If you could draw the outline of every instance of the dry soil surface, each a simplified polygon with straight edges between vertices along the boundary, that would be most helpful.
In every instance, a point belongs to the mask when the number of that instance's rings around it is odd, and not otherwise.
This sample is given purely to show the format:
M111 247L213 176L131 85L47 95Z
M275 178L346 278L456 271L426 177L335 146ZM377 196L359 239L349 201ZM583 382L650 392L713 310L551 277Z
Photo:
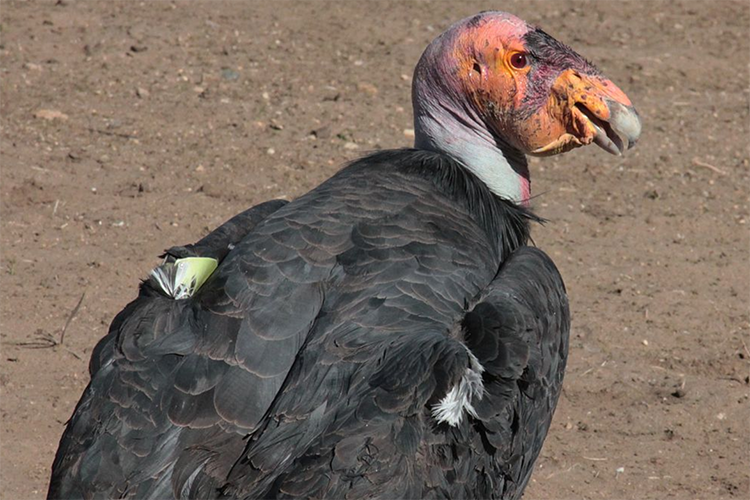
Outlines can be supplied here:
M88 380L87 363L92 348L166 247L194 241L234 214L263 200L301 195L363 152L411 145L410 81L412 69L426 44L453 21L485 9L501 7L539 25L592 60L633 99L642 115L645 131L638 147L621 159L589 147L560 157L533 160L534 208L550 222L534 229L534 241L554 258L568 284L573 320L570 360L563 397L527 494L527 499L630 498L748 498L748 384L749 216L748 104L749 4L741 1L467 2L427 1L325 2L1 1L0 81L2 85L2 217L0 402L2 455L0 499L43 498L53 456L65 423Z

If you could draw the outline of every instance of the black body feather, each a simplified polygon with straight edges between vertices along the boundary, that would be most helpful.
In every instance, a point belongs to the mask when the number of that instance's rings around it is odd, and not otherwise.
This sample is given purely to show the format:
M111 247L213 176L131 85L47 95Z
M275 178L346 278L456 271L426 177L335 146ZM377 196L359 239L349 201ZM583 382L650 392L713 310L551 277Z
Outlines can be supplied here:
M54 463L49 498L520 498L544 439L560 391L567 350L569 322L566 295L557 269L541 251L526 246L533 214L493 195L479 180L449 157L424 151L404 150L375 153L350 165L316 189L290 203L268 202L244 212L196 244L167 250L168 257L211 256L221 260L219 268L192 298L175 301L157 292L151 280L143 283L140 295L119 314L91 357L91 380L66 429ZM466 416L457 427L435 421L430 408L460 381L470 362L470 351L483 366L484 397L473 402L477 417Z

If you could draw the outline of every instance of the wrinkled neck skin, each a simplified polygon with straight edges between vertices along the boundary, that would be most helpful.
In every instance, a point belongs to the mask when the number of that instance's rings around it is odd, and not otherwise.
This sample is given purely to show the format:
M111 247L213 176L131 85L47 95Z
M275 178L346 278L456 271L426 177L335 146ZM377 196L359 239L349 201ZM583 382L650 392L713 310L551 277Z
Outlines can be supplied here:
M459 91L457 82L450 80L455 73L448 60L433 57L436 52L429 47L416 67L413 83L412 95L415 127L415 148L448 154L461 163L481 180L496 196L528 207L530 195L530 180L527 162L524 155L504 142L501 138L495 137L467 99L465 93Z

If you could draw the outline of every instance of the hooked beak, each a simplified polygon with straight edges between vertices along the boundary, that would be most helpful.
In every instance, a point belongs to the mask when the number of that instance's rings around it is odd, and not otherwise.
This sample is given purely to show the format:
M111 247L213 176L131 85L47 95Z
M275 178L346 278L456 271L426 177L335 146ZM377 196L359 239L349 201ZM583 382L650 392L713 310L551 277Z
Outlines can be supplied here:
M612 99L605 99L604 103L608 109L609 119L605 121L600 119L583 106L575 105L586 117L595 131L593 139L594 143L606 151L614 155L620 155L635 145L640 135L641 129L641 124L639 116L636 110L632 105L628 106Z
M534 154L552 154L588 144L593 142L606 151L615 155L620 155L635 145L641 133L641 122L638 113L626 95L611 81L600 76L583 75L574 70L570 69L562 73L553 84L551 95L551 104L558 109L557 116L561 116L564 132L554 141L534 151Z

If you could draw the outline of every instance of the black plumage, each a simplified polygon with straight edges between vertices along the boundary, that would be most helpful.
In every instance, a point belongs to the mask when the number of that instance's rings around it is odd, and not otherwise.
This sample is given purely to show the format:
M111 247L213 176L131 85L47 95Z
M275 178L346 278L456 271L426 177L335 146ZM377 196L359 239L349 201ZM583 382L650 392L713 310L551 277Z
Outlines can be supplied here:
M641 127L637 112L625 94L572 50L508 13L488 11L456 23L429 45L417 65L412 84L416 149L378 152L353 163L316 188L292 202L271 201L246 210L195 244L170 248L135 298L116 318L91 355L91 379L64 433L52 470L49 498L384 498L520 498L547 433L560 391L567 355L570 321L564 283L544 252L528 245L530 224L541 221L527 208L531 190L526 154L556 154L592 142L618 155L636 143Z
M174 300L157 289L152 279L142 284L139 296L116 317L107 336L99 342L90 361L91 380L62 438L53 469L48 498L519 498L548 428L560 390L568 343L569 316L564 286L555 267L542 251L527 246L530 222L538 220L531 212L496 196L468 170L445 154L413 150L379 152L355 162L315 189L292 202L270 201L242 213L197 243L167 250L167 257L210 256L222 261L210 279L188 300ZM475 414L453 425L436 421L432 410L472 367L472 356L482 365L483 396L472 399Z

